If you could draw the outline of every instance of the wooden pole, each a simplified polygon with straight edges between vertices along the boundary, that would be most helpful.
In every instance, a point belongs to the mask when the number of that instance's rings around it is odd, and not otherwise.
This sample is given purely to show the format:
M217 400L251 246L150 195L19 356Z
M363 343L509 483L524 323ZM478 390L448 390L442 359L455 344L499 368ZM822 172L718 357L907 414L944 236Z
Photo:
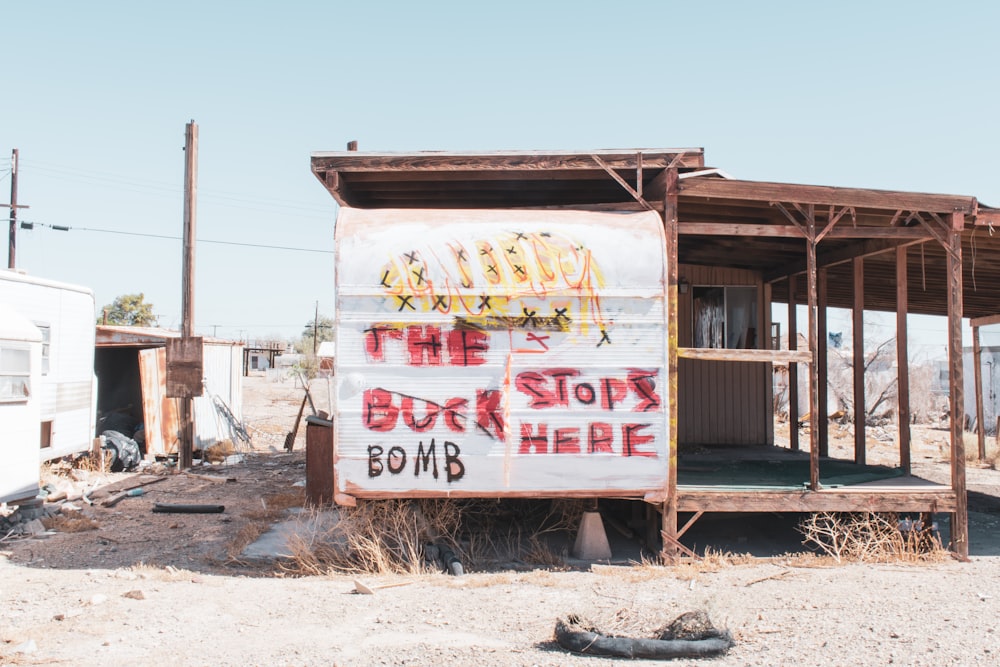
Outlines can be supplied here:
M16 241L17 219L17 209L18 161L19 153L18 149L13 149L12 154L11 185L10 203L9 224L9 238L8 269L16 269Z
M679 180L676 168L669 168L666 173L666 192L664 202L664 221L666 241L667 270L667 405L669 430L668 453L666 476L667 496L662 510L661 529L663 536L661 557L665 560L673 560L677 554L677 508L678 398L678 315L679 311L678 264L678 204Z
M799 416L798 364L790 363L788 367L788 380L789 384L788 401L789 439L790 448L794 451L800 450L798 422ZM798 327L797 322L797 305L795 295L797 277L793 274L788 276L788 350L797 350Z
M961 230L964 226L964 214L954 212L951 217L952 228L948 235L947 258L948 280L948 337L950 396L951 472L952 489L956 496L956 510L952 517L952 548L960 558L967 559L969 551L968 536L968 519L964 437L964 403L962 334L961 327L964 310L963 301L963 288Z
M819 452L820 457L829 456L828 381L828 323L827 318L828 312L828 274L826 268L818 269L817 287L818 291L818 308L817 321L818 325L817 341L818 345L817 352L818 379L817 398L817 408Z
M810 436L810 488L815 491L820 489L819 476L819 440L818 436L819 408L819 387L820 379L818 359L819 337L818 306L818 273L816 255L816 228L814 206L810 205L807 209L807 282L808 310L808 334L809 346L812 362L809 366Z
M769 350L780 349L780 335L777 347L773 346L771 337L773 324L772 319L772 284L758 280L758 291L761 306L759 311L762 315L763 324L758 335L757 348L763 350ZM768 364L764 377L763 396L774 397L774 382L773 364ZM774 439L775 412L772 399L772 409L764 424L767 444L774 445Z
M980 326L972 326L973 340L973 356L974 378L976 410L976 426L978 446L978 457L979 461L983 461L986 455L985 448L985 433L983 395L983 389L981 359Z
M866 415L864 332L864 261L861 257L853 259L853 284L854 298L852 316L853 356L854 442L854 460L856 464L862 465L866 464Z
M183 218L184 222L183 241L182 296L182 339L186 340L194 336L194 297L196 222L198 126L193 120L186 125L184 197ZM193 463L194 435L194 398L186 397L180 400L181 406L180 415L182 434L180 442L178 467L182 470L192 467Z
M911 474L910 404L909 397L910 391L908 357L908 270L907 247L901 246L896 249L897 307L896 311L897 365L898 424L900 465L906 476Z

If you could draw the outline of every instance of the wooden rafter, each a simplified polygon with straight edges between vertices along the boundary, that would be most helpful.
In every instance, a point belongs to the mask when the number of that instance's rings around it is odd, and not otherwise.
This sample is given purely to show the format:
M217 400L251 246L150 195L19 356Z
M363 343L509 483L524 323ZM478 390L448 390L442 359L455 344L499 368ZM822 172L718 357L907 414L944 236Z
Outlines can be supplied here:
M649 202L645 200L639 192L630 185L606 162L599 156L595 154L590 157L602 168L638 202L647 210L653 211L656 210Z

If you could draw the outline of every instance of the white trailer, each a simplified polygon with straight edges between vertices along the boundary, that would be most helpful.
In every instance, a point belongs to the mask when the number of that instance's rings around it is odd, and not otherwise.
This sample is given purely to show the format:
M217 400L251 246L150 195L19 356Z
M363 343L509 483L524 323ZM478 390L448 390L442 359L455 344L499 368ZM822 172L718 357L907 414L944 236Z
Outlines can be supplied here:
M88 288L43 279L8 270L0 270L0 302L30 321L40 332L40 379L35 395L39 403L39 412L35 443L38 458L43 461L90 449L95 434L96 394L94 367L95 333L95 299L92 291ZM1 422L0 429L5 431L7 422Z
M38 447L39 423L39 401L35 390L40 386L41 370L41 332L28 319L0 302L0 435L4 456L0 462L0 502L16 501L37 496L39 483Z

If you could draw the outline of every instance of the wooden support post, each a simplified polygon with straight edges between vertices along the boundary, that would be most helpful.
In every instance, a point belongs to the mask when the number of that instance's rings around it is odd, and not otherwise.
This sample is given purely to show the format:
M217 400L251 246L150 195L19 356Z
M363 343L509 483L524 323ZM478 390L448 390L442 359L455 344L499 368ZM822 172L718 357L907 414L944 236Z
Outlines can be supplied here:
M865 375L864 326L864 260L856 257L853 261L853 285L854 297L852 317L853 359L854 440L854 460L856 464L862 465L866 464L866 416Z
M758 336L757 347L763 350L780 349L780 339L776 348L773 344L771 338L773 325L772 318L772 285L758 280L758 292L761 305L762 323L761 332ZM773 364L767 364L767 371L764 375L763 395L774 398L774 384ZM771 400L772 408L765 421L765 435L767 444L773 446L774 440L775 411Z
M828 379L828 349L829 341L827 321L828 300L827 295L828 276L826 268L818 270L818 312L817 319L818 325L817 343L818 389L817 408L819 451L821 457L829 456Z
M896 251L897 305L896 337L897 341L897 380L899 448L900 466L906 475L911 475L910 421L908 347L908 328L907 323L908 301L908 264L906 247L898 247Z
M666 241L667 274L667 406L669 430L668 453L666 476L666 498L662 511L662 557L666 560L673 560L678 552L677 525L678 407L678 315L679 311L678 266L678 173L675 167L666 170L666 187L663 212Z
M794 451L800 450L798 423L799 415L798 364L788 364L788 404L789 442L790 448ZM795 297L796 282L796 276L793 274L788 276L788 350L797 350L798 337L797 314L797 305Z
M968 518L964 437L964 390L962 337L963 299L962 251L961 230L964 225L964 214L953 213L951 219L952 227L948 234L947 257L948 283L948 337L950 396L951 474L952 489L956 495L956 510L952 517L951 533L953 549L959 558L967 559L969 551L968 536Z
M983 392L981 352L980 333L980 326L972 326L973 338L973 356L974 378L976 410L976 427L978 447L978 457L979 461L983 461L986 455L985 448L985 434Z
M818 436L819 408L819 365L817 361L819 344L818 301L818 274L816 256L816 230L814 206L810 205L807 209L808 213L807 226L808 233L807 246L807 285L808 307L808 331L809 347L813 362L809 364L810 440L810 489L819 491L819 440Z

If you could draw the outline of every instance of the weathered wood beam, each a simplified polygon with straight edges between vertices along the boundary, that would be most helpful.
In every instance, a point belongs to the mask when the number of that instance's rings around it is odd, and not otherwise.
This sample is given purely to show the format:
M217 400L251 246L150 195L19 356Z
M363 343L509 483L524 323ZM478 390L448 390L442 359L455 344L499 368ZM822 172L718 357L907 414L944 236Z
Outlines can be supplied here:
M829 457L829 434L828 373L829 369L828 360L829 335L828 328L828 286L829 282L827 269L823 268L818 270L818 347L816 353L816 365L818 369L818 425L819 457Z
M590 157L600 166L639 203L647 210L655 210L653 206L643 198L641 194L629 184L607 163L599 156L595 154Z
M686 490L682 485L678 505L679 511L736 512L857 512L861 511L890 512L954 512L958 504L955 493L949 489L930 491L871 490L825 490L817 492L805 491L720 491Z
M666 238L667 274L667 410L669 428L668 457L666 475L666 499L662 506L661 533L664 537L662 557L666 560L673 559L677 553L677 513L678 417L678 372L679 368L678 353L679 346L678 327L679 300L678 223L678 173L676 168L667 169L665 196L663 203L663 217Z
M679 226L679 233L683 235L732 236L772 237L795 238L804 238L804 231L799 227L788 225L749 224L741 223L686 222L681 222Z
M948 342L950 393L951 477L951 486L956 495L956 508L952 518L952 548L960 558L967 559L969 551L968 536L968 519L964 439L964 404L962 330L963 304L962 246L961 231L952 231L949 235L949 243L947 257L948 289ZM953 213L953 218L958 217L962 213Z
M974 197L851 188L776 183L721 179L687 179L681 183L681 193L686 196L694 195L724 199L741 199L763 201L797 202L805 204L876 208L891 210L899 209L938 212L944 214L960 213L975 214L978 205Z
M351 172L359 171L482 170L490 171L513 170L594 169L592 154L598 154L611 168L634 170L636 150L613 151L574 152L552 151L509 151L474 153L428 152L414 153L337 152L315 153L311 156L312 170ZM703 150L696 148L643 150L645 169L667 168L680 156L680 160L675 167L704 167Z
M816 231L815 216L810 216L807 222L808 237L807 242L807 273L808 323L808 337L810 356L816 357L819 345L818 340L819 331L818 314L818 272L816 254L815 231ZM819 425L819 384L820 380L818 364L809 364L809 396L810 410L809 414L810 434L810 489L817 492L820 488L819 475L819 440L818 435Z
M798 451L800 447L799 440L798 417L799 417L798 368L797 364L790 364L788 370L788 380L789 384L788 399L789 442L791 450ZM787 276L788 284L788 348L790 352L797 351L798 340L797 307L795 295L796 275Z
M1000 314L990 315L972 319L970 321L971 326L975 327L990 326L988 325L1000 324Z
M908 270L907 247L901 246L896 249L896 308L897 404L900 466L907 476L911 473L910 392L908 350Z
M973 336L973 360L976 413L976 427L978 450L978 457L979 461L983 461L986 457L985 442L984 407L983 402L981 356L981 347L979 327L975 326L972 328Z
M781 365L803 363L810 363L812 359L811 352L804 350L737 349L713 348L695 348L683 347L678 349L679 358L706 360L769 363Z
M854 462L863 466L866 462L866 415L864 329L864 260L856 257L853 261L853 282L854 300L852 312L853 360L854 437Z

